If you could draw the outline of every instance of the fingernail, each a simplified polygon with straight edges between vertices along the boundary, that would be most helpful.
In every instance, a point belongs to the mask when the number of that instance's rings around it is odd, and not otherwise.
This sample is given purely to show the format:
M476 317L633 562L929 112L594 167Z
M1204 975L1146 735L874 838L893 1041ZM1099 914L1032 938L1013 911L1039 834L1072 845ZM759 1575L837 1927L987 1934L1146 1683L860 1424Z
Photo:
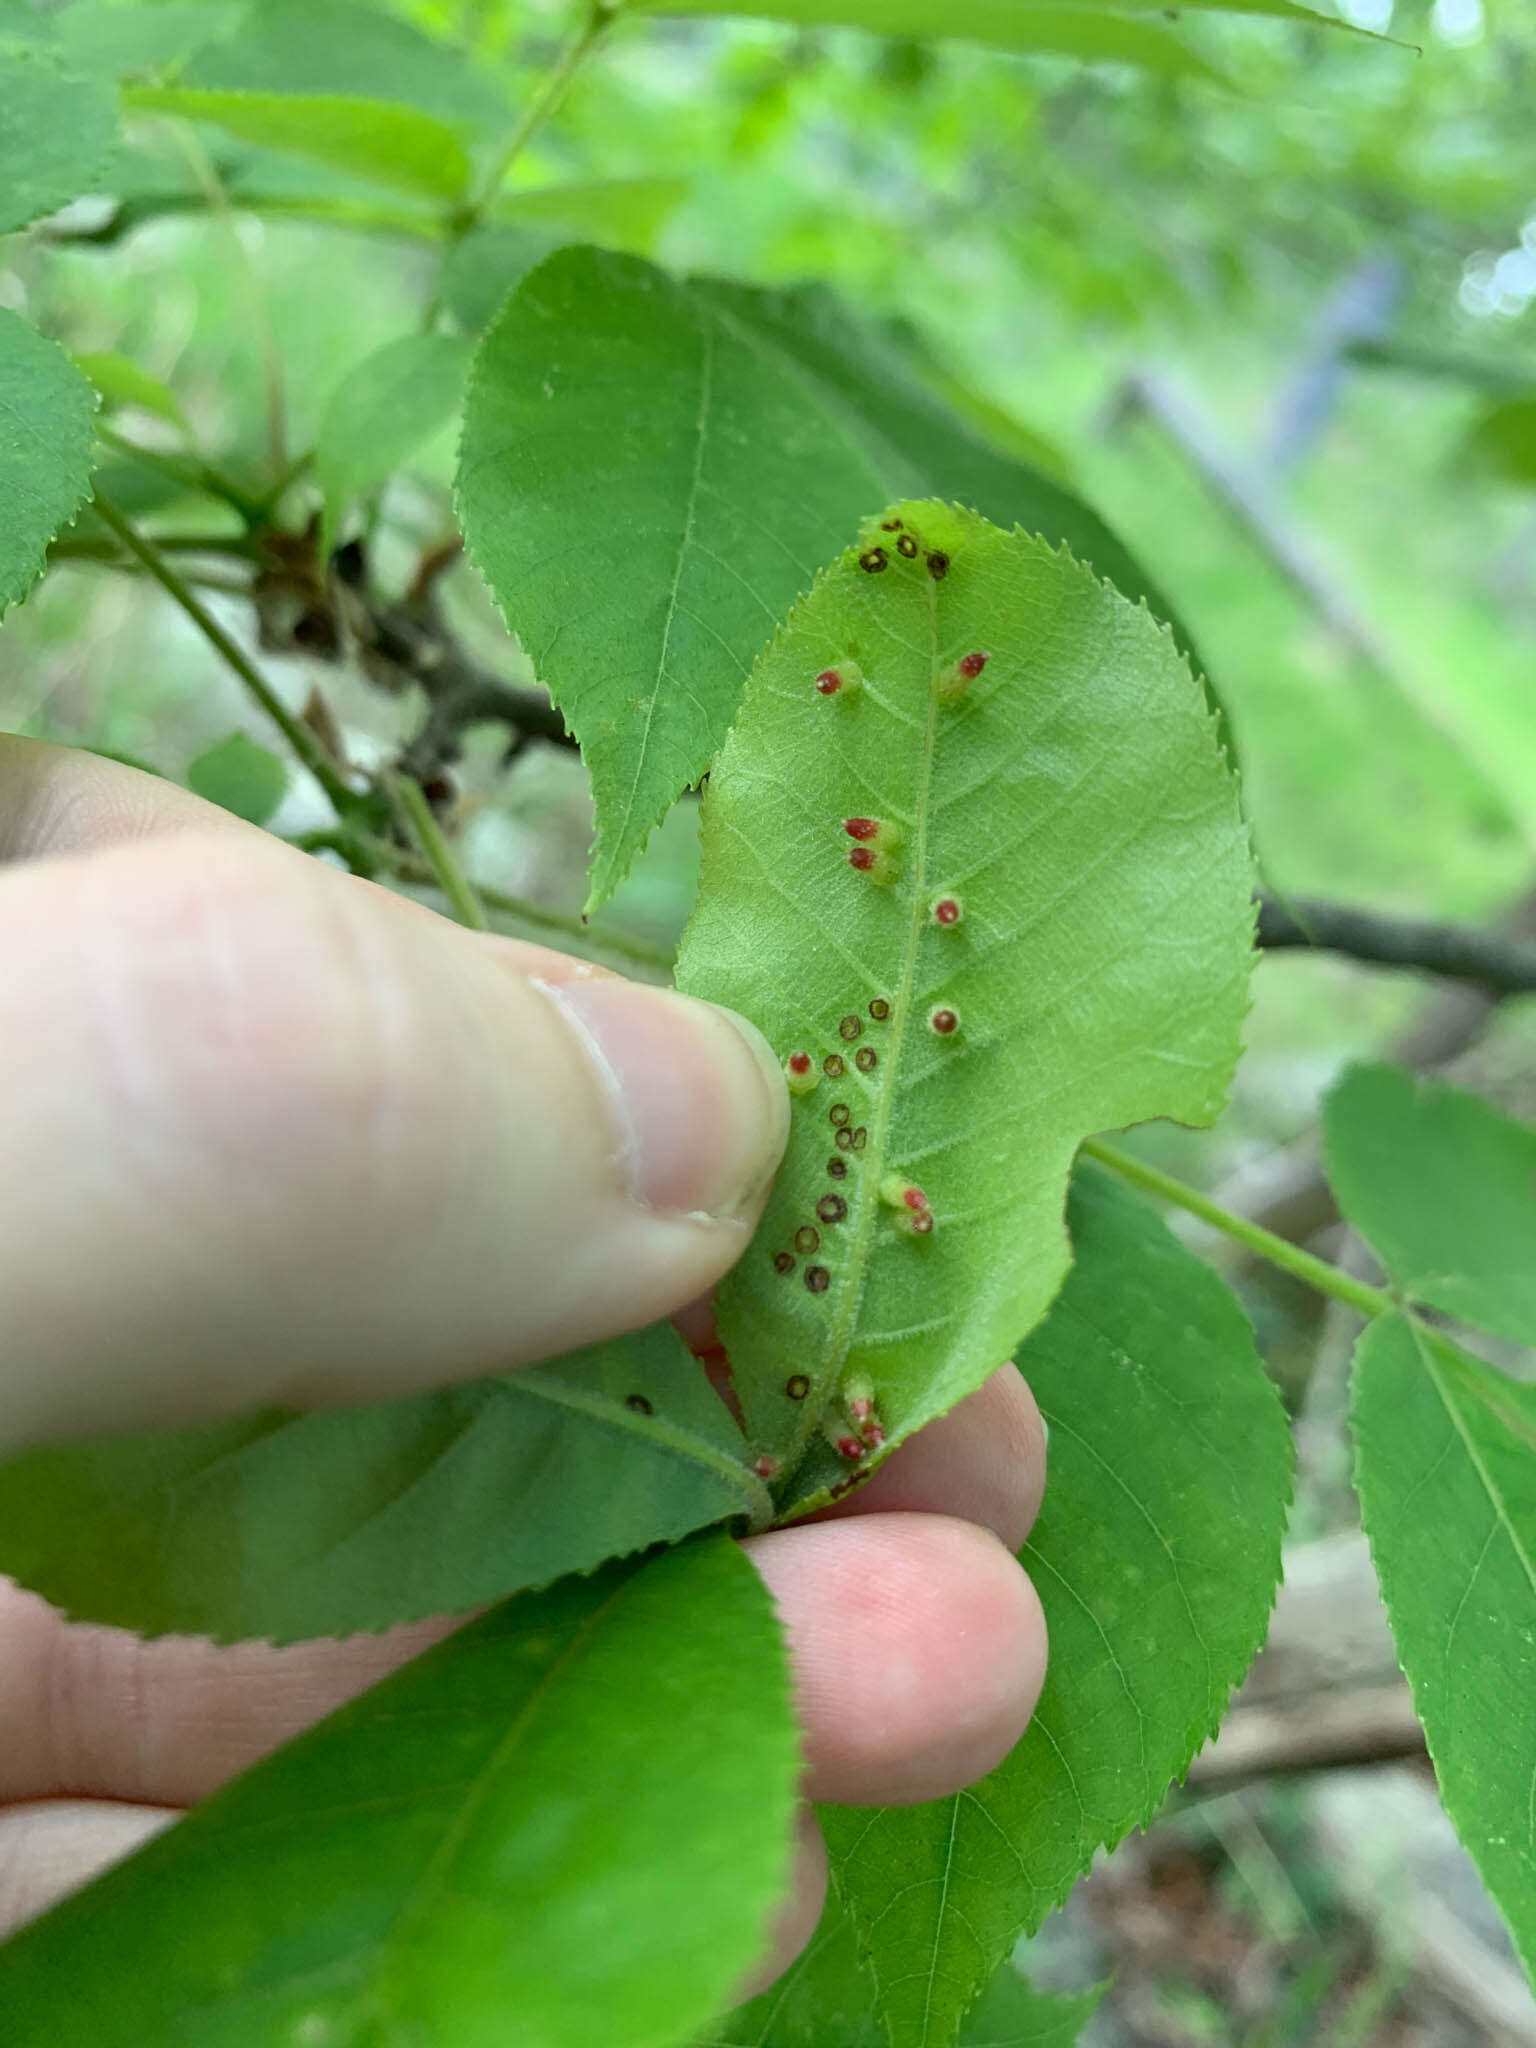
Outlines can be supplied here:
M757 1028L734 1012L686 996L617 979L538 985L570 1024L595 1068L613 1112L619 1148L635 1200L659 1211L733 1217L759 1197L780 1161L788 1133L788 1098L780 1064Z

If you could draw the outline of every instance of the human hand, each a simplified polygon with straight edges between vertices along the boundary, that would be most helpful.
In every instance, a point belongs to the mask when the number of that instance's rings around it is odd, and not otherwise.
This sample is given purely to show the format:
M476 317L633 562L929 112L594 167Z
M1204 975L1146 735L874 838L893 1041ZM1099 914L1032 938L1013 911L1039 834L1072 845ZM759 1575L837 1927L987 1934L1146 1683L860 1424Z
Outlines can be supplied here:
M466 932L388 892L339 874L172 787L97 758L0 738L0 1058L7 1084L0 1194L0 1293L6 1331L0 1453L51 1439L194 1422L242 1409L381 1399L542 1359L675 1311L707 1290L744 1249L784 1144L787 1108L777 1063L756 1032L706 1005L626 982L543 949ZM1006 1366L979 1393L901 1448L860 1491L825 1516L747 1541L785 1619L797 1681L809 1799L882 1804L938 1797L984 1774L1018 1739L1042 1683L1046 1639L1037 1601L1013 1555L1035 1515L1045 1470L1040 1420L1017 1372ZM36 1598L0 1582L0 1933L44 1908L274 1746L456 1625L446 1620L341 1642L223 1648L65 1623ZM826 1885L820 1840L807 1817L795 1884L756 1982L771 1981L810 1936Z

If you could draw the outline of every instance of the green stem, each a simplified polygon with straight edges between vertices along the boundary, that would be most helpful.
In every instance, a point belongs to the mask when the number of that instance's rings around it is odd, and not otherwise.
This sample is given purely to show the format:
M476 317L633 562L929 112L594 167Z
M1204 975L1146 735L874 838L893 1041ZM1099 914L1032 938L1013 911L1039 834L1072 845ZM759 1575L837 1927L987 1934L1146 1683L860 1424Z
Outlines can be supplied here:
M98 421L96 429L98 439L105 445L136 463L159 471L192 492L215 497L230 505L248 525L260 511L259 503L234 480L215 467L199 459L191 460L137 442Z
M509 173L535 131L560 106L582 63L619 13L619 6L596 0L589 8L585 21L489 166L470 202L460 235L478 223L500 192Z
M241 648L210 613L153 542L148 541L110 500L98 493L93 502L96 513L132 555L190 617L284 735L298 758L313 774L339 814L355 806L356 799L315 734L292 714Z
M477 932L491 929L484 907L443 833L418 782L411 776L388 771L382 779L386 792L402 813L435 879L459 922Z
M543 906L485 884L476 884L476 892L487 909L621 960L631 967L670 982L675 961L670 949ZM332 849L354 864L361 861L369 872L388 871L402 881L441 886L439 877L427 861L417 861L390 842L350 826L339 830L315 832L297 836L291 843L306 851Z
M1102 1139L1089 1139L1080 1149L1131 1183L1157 1195L1213 1226L1247 1249L1321 1293L1371 1317L1395 1311L1399 1305L1388 1292L1370 1286L1251 1221L1230 1212L1195 1189Z
M180 553L216 554L252 558L256 551L254 544L245 536L192 534L154 536L154 544L163 554ZM103 560L115 566L120 565L117 551L107 538L87 538L54 540L49 549L50 558L61 560Z

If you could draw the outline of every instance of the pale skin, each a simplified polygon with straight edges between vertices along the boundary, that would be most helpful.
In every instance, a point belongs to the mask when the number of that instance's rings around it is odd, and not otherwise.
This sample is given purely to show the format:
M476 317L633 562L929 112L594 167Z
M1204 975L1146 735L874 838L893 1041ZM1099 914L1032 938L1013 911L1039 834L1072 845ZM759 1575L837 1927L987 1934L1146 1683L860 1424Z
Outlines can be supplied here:
M187 1423L276 1402L302 1406L383 1398L532 1362L695 1305L743 1251L784 1143L789 1105L774 1056L741 1020L515 942L476 934L305 857L165 783L95 758L0 736L0 1069L5 1085L0 1171L0 1455L40 1442ZM1044 1488L1044 1432L1023 1379L1007 1364L967 1402L900 1448L868 1485L827 1516L746 1542L786 1622L796 1678L808 1800L884 1805L950 1794L989 1771L1019 1739L1042 1683L1047 1641L1038 1601L1016 1558ZM452 1627L448 1621L286 1649L159 1641L64 1622L40 1600L0 1579L0 1934L86 1881L229 1777ZM826 1887L825 1856L807 1810L794 1884L748 1992L780 1974L815 1928Z

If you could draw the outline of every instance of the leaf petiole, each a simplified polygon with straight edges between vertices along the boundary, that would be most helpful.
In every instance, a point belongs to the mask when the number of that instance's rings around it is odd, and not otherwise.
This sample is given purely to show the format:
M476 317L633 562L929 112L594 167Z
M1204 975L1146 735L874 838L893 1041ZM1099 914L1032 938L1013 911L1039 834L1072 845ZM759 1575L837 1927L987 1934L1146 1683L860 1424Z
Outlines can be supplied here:
M1230 1212L1197 1190L1102 1139L1084 1140L1081 1150L1129 1182L1180 1207L1315 1290L1370 1317L1394 1312L1400 1305L1389 1292L1367 1284L1249 1220Z

